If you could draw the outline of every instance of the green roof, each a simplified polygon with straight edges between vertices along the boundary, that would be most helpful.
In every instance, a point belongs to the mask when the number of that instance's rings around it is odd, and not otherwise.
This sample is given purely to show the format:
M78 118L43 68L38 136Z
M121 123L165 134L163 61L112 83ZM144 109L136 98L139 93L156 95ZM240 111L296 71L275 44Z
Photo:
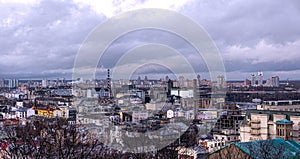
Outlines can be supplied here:
M247 154L253 158L257 159L266 158L291 158L300 157L300 144L297 142L293 140L284 140L280 138L276 138L278 139L266 140L258 140L249 142L233 143L236 146Z
M293 124L293 122L289 120L285 119L281 119L283 120L279 120L274 123L276 124Z

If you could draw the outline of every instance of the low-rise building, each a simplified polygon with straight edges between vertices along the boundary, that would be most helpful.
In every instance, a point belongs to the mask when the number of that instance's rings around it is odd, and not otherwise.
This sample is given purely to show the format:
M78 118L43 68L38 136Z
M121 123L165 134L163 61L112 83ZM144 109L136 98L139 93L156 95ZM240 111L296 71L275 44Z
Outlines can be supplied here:
M21 118L20 119L29 117L33 115L35 115L35 111L31 108L27 108L23 107L21 108L19 108L15 110L15 114L17 118Z
M203 148L204 150L205 148L206 153L209 153L221 148L221 147L225 146L226 142L225 144L225 139L206 139L202 140L199 140L199 147Z
M187 147L189 148L183 147L179 147L177 148L178 152L178 159L196 159L200 157L200 156L204 157L206 152L205 150L200 148L201 147L195 146L197 147Z
M146 103L145 106L147 110L154 110L152 111L162 110L164 106L166 103L164 102L149 102L151 103Z
M143 120L147 119L150 115L148 111L133 111L132 114L132 122L141 122L139 121Z
M36 111L38 116L41 116L49 118L55 117L53 112L54 112L55 109L51 108L35 108Z
M234 129L223 129L221 133L213 134L213 138L216 140L224 140L226 145L227 144L228 144L232 142L239 142L240 140L240 134L235 132L235 131L232 130Z
M300 112L300 100L281 100L277 101L265 101L261 104L257 105L257 110L271 110L288 111L295 111Z

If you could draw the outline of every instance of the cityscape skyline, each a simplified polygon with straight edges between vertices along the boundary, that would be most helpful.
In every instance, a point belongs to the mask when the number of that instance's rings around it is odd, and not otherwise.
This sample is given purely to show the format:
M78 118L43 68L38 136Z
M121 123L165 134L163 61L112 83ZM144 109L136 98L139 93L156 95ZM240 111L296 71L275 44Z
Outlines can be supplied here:
M61 2L53 0L49 1L42 0L8 1L0 1L1 14L0 31L2 47L0 61L0 78L16 78L25 79L65 77L67 79L71 78L75 58L79 48L88 34L97 26L112 17L125 11L144 8L160 8L172 10L189 17L205 29L214 41L219 49L226 69L226 80L243 80L250 77L250 73L262 71L265 77L279 76L283 80L287 79L296 80L300 79L300 69L297 61L300 55L298 51L300 47L300 20L294 17L300 13L298 0L287 3L275 2L262 1L244 2L235 0L226 2L222 1L207 2L190 0L157 2L149 1L127 1L122 3L83 1L78 0ZM117 58L133 47L149 43L160 43L174 48L184 55L196 72L205 78L209 78L209 74L204 61L200 56L195 56L195 50L181 39L172 34L156 30L145 29L127 34L114 41L107 50L98 66L97 75L105 77L106 68L112 68ZM156 75L161 78L170 71L162 66L154 65L139 68L136 74L147 75Z
M300 28L300 1L295 0L287 1L255 0L251 1L233 0L165 0L161 1L147 0L116 0L110 1L96 0L0 0L0 158L117 158L195 159L200 158L214 159L229 158L300 158Z

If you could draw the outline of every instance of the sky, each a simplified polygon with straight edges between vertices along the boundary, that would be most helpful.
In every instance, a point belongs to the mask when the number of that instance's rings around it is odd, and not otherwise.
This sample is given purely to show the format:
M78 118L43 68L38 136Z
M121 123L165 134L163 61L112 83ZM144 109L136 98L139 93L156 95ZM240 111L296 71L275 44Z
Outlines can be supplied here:
M71 78L74 64L78 51L90 33L97 27L114 16L137 9L150 8L157 8L166 9L177 12L191 19L204 28L215 43L223 60L228 80L243 80L250 77L250 73L264 72L264 80L273 76L279 76L281 80L300 80L300 1L296 0L284 1L260 0L245 1L239 0L152 0L115 0L109 1L103 0L0 0L0 78L18 78L22 79L41 78L55 78L60 77ZM157 30L145 29L126 34L113 42L108 48L98 64L97 74L100 78L104 76L107 68L113 69L120 56L132 48L149 43L157 43L173 47L183 55L202 78L209 78L207 67L201 56L197 56L194 48L179 37L170 33ZM136 70L134 74L158 77L163 77L171 71L166 67L155 64L145 64Z

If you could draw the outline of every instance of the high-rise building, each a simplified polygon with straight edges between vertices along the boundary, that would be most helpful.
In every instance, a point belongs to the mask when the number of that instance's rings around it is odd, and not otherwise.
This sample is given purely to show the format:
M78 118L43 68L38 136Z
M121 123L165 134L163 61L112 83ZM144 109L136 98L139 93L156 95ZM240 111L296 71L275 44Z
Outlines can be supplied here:
M268 78L267 80L266 78L266 83L264 85L268 87L272 86L272 83L270 78Z
M141 77L139 75L137 79L137 84L140 85L141 85Z
M256 76L253 72L251 75L251 86L256 86Z
M64 77L62 80L62 84L65 85L66 85L66 79Z
M200 86L201 84L201 77L198 73L197 78L197 85Z
M168 82L170 78L167 76L165 78L166 83L167 82Z
M144 78L144 84L149 84L148 77L146 75Z
M16 79L9 79L8 82L8 87L10 88L14 88L18 87L19 83L20 82Z
M48 82L47 79L43 79L42 82L42 87L44 87L44 88L48 86Z
M274 87L279 87L279 77L277 76L273 76L275 77L272 77L271 81L271 85Z
M5 87L5 81L6 80L2 79L0 81L0 87Z
M250 86L251 82L249 79L245 79L244 82L244 86Z
M218 77L217 75L218 81L217 80L218 84L218 87L222 88L222 86L223 88L225 84L225 80L224 75L219 75Z
M179 85L181 88L184 87L184 80L185 80L184 76L179 76Z
M262 72L258 72L258 86L262 86L263 84L263 73Z
M56 84L54 85L59 86L59 78L57 78L56 83Z

